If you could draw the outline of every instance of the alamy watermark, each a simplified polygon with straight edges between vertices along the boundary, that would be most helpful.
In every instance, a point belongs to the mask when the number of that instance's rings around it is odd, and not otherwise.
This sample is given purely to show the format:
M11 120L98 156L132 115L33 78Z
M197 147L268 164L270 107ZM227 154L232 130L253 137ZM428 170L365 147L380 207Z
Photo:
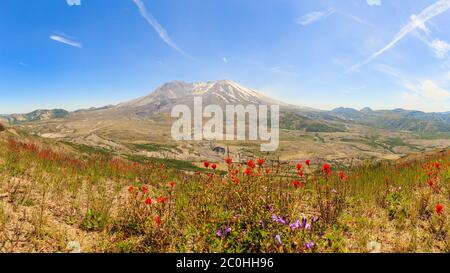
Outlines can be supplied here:
M278 149L279 143L279 105L270 105L270 110L269 112L268 105L225 105L225 115L224 110L218 105L208 105L203 108L203 101L201 97L194 97L193 113L188 105L177 105L172 108L171 115L172 118L179 118L172 124L171 133L173 139L178 141L187 140L204 140L231 141L236 140L240 141L245 140L266 142L260 145L260 151L274 151ZM268 116L270 112L270 130ZM210 119L205 121L204 119Z

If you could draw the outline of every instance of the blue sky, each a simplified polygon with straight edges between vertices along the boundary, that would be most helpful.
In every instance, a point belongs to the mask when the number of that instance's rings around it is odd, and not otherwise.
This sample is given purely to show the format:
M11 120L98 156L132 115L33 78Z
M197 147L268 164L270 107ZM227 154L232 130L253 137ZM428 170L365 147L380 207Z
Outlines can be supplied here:
M342 106L360 108L367 106L377 109L407 108L428 111L450 111L450 0L255 0L44 0L40 1L18 0L3 0L0 9L0 113L13 113L26 112L39 108L63 108L71 110L115 103L146 95L160 85L170 80L199 81L230 79L276 98L292 103L324 109Z

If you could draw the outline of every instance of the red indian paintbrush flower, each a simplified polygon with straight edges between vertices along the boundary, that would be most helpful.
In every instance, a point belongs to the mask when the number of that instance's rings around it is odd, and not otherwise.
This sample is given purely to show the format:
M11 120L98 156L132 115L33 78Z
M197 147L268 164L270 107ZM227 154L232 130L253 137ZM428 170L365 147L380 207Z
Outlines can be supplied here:
M435 208L436 213L439 215L441 215L443 210L443 206L441 204L437 204Z
M251 168L247 168L245 172L247 175L251 175L253 171Z
M310 162L311 162L309 159L305 161L306 165L309 166L310 166Z
M255 166L255 164L253 160L249 160L247 164L250 168L254 168Z
M166 202L167 198L162 196L158 198L157 201L159 203L165 204L164 203Z
M131 194L133 192L134 188L133 186L129 186L128 190Z
M145 204L147 205L151 205L152 203L152 201L150 197L147 197L145 200Z
M299 171L298 174L300 177L303 177L304 173L303 171Z
M331 166L329 164L325 163L322 167L322 172L327 175L329 175L331 172Z
M205 168L208 168L210 166L210 162L208 161L204 161L204 164L203 164Z
M159 215L155 217L155 221L157 225L160 225L161 223L161 218Z
M293 183L294 187L297 188L298 188L298 187L300 184L301 183L297 180L294 180Z
M430 187L433 187L434 183L433 179L429 179L427 182Z
M301 170L303 167L301 163L299 163L296 165L297 169L297 170Z
M173 189L174 187L174 183L175 185L174 181L171 181L170 184L170 188Z
M257 160L257 164L260 166L262 166L264 162L264 159L260 158Z
M232 162L232 158L228 157L225 159L225 161L227 164L231 164Z
M142 186L141 190L144 194L148 192L148 188L146 186Z
M265 169L266 174L269 174L270 173L270 169L268 168Z
M217 167L217 165L216 164L212 164L211 166L214 171Z

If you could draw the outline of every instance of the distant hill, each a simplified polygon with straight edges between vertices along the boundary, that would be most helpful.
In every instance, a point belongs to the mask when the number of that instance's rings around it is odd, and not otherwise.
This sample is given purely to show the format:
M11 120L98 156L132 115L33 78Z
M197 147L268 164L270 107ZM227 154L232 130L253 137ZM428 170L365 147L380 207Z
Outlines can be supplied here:
M429 113L413 110L396 109L392 110L378 110L374 111L369 108L365 108L360 111L350 108L337 108L327 113L341 119L344 121L368 126L394 130L402 130L418 132L450 132L450 113Z
M7 121L12 124L16 124L25 122L42 121L60 118L65 118L69 116L69 112L65 110L61 109L54 109L50 110L38 110L25 114L15 114L4 116L3 117L4 120Z

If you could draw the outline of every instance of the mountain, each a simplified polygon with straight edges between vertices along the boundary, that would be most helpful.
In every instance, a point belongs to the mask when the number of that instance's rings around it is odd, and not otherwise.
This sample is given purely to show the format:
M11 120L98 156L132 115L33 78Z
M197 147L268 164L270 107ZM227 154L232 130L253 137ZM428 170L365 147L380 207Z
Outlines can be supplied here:
M245 105L252 104L259 105L264 104L266 105L277 104L283 107L299 108L299 107L275 100L263 95L255 90L244 87L230 80L221 80L205 82L189 83L178 81L169 82L163 85L147 96L123 103L122 103L108 110L124 113L136 113L139 117L163 113L170 113L173 106L181 104L191 106L193 105L194 97L201 97L204 105L216 104L222 107L226 105L235 105L240 104Z
M360 111L350 108L337 108L327 113L341 119L345 122L349 122L368 126L393 130L401 130L419 132L450 132L450 113L446 112L442 113L426 113L421 111L400 109L400 108L392 110L377 110L375 111L369 108L364 108Z
M299 130L310 132L345 132L349 126L355 125L379 128L391 130L398 130L418 132L450 132L450 113L427 113L419 111L399 109L389 110L373 110L367 107L360 110L349 108L341 107L328 111L323 111L301 106L297 106L276 100L266 96L253 89L242 86L235 82L228 80L189 83L181 81L172 81L161 86L146 96L116 105L110 105L103 107L78 110L70 113L62 109L46 110L39 110L26 114L19 114L0 117L1 120L14 124L25 122L49 120L59 118L68 118L68 120L88 121L97 120L108 120L110 124L118 119L141 120L152 120L156 122L169 122L171 109L176 105L189 105L192 110L194 97L202 97L204 106L214 104L223 107L230 104L234 105L241 104L269 105L276 104L280 105L280 125L282 129Z
M61 109L53 109L51 110L38 110L25 114L20 114L4 115L0 120L2 119L12 124L16 124L24 122L43 121L60 118L65 118L69 116L69 112L65 110Z

